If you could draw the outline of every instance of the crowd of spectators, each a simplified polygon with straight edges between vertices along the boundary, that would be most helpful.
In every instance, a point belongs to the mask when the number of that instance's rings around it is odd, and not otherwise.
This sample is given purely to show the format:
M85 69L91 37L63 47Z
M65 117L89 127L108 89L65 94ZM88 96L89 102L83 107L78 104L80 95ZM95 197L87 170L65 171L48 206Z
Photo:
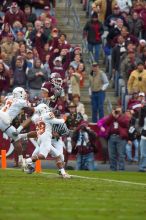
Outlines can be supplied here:
M12 90L17 87L23 87L27 92L31 103L34 106L48 98L48 96L42 88L42 84L52 80L53 73L58 74L58 77L62 79L63 83L62 87L62 91L53 110L59 110L58 114L62 115L66 114L66 123L69 129L73 131L77 128L81 121L88 120L88 117L85 112L84 104L80 102L80 90L84 85L84 79L86 74L85 67L82 57L81 47L78 45L72 45L68 42L66 34L61 31L57 26L58 22L55 15L56 13L56 0L30 0L32 1L24 0L8 1L2 0L0 8L0 101L1 109L4 104L6 97L11 94ZM26 114L22 113L22 117L19 116L13 123L17 128L18 124L18 120L20 124L27 116ZM70 154L72 150L69 146L71 144L70 138L67 142L66 158L68 158L68 151ZM16 157L16 165L18 165L17 154ZM24 151L26 154L26 149L24 146Z
M94 79L91 86L90 82L90 91L92 111L92 121L98 125L98 134L99 140L102 146L103 160L107 162L107 155L109 158L111 170L125 170L125 158L130 163L139 163L139 171L146 171L146 147L144 147L145 133L145 129L146 81L146 61L145 57L146 45L146 1L142 0L94 0L83 0L83 9L86 10L86 14L89 19L85 25L83 31L83 37L87 40L88 50L92 53L97 64L92 66L98 66L97 70L93 69L89 77ZM117 105L112 111L111 115L104 116L104 112L100 113L104 102L106 93L105 90L109 85L113 87L118 98ZM107 80L102 80L100 87L95 83L97 71L100 74L101 70L98 63L101 59L101 49L104 53L104 63L106 67L105 72L107 76ZM99 105L98 101L99 99L98 95L102 100ZM104 94L102 98L100 94Z

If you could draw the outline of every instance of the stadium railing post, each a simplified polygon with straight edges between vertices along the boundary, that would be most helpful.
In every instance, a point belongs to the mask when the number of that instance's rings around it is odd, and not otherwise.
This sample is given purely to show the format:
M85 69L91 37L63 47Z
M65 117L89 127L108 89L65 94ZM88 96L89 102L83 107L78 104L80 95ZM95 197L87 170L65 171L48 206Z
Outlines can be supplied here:
M41 160L37 160L36 162L35 171L37 173L41 173L42 169L41 168Z
M7 165L6 160L6 150L1 150L1 167L2 169L6 169Z

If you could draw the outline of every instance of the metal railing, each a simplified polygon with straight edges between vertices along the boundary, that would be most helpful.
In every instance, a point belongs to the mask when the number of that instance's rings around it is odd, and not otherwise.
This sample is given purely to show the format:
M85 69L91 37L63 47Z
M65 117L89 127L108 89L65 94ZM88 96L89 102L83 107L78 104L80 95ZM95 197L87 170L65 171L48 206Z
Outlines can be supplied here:
M65 24L70 25L70 14L71 12L72 0L66 0L65 3L65 16L67 19L67 23Z

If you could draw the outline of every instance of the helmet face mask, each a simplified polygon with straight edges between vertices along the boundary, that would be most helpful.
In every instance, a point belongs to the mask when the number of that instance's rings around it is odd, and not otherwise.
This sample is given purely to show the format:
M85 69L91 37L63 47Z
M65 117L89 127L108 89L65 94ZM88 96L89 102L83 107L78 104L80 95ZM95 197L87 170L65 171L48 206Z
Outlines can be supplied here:
M27 99L27 94L25 90L21 87L17 87L13 90L12 95L13 93L13 98L22 99Z
M63 82L61 77L59 73L52 73L51 76L51 83L55 86L53 87L60 88L61 88Z
M53 78L51 81L56 88L60 88L62 85L62 79L60 78Z

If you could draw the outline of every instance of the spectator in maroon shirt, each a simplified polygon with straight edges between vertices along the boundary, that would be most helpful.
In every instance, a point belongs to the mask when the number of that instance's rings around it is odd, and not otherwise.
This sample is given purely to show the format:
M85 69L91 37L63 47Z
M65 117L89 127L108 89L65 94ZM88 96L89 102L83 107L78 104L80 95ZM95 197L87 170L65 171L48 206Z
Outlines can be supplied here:
M35 28L30 34L29 39L31 40L32 44L31 44L33 48L35 46L39 53L39 49L44 47L44 44L47 43L47 39L48 40L46 35L44 34L43 25L41 21L37 20L35 22Z
M20 21L23 26L27 25L26 24L26 19L23 11L19 9L19 8L16 2L13 2L11 5L10 9L6 12L4 20L4 23L8 23L12 28L14 22L16 21Z
M7 38L9 33L12 33L12 31L9 24L8 23L4 23L2 27L2 30L0 34L0 42L2 39L3 42L6 41L6 37Z
M44 13L45 13L47 18L51 19L52 26L55 27L57 24L57 19L53 16L50 14L50 7L49 6L45 6L44 9Z
M117 163L119 167L119 170L125 170L125 149L126 143L128 139L128 135L129 121L130 123L129 117L128 117L124 114L122 114L122 108L120 107L116 107L109 116L106 120L107 129L109 130L108 151L109 150L110 169L114 171L118 170L117 169Z
M7 71L3 63L4 62L0 62L0 95L3 94L4 95L7 91L8 93L8 91L10 87L10 74L8 70Z
M59 37L58 42L59 45L58 46L60 50L63 49L70 49L71 46L70 45L67 41L67 39L66 41L67 37L66 34L62 33L61 33Z
M134 35L130 34L129 33L128 28L125 26L123 26L121 30L121 35L124 37L126 45L130 42L131 42L136 45L138 46L139 42L138 40ZM118 36L114 37L113 41L113 45L117 44Z

